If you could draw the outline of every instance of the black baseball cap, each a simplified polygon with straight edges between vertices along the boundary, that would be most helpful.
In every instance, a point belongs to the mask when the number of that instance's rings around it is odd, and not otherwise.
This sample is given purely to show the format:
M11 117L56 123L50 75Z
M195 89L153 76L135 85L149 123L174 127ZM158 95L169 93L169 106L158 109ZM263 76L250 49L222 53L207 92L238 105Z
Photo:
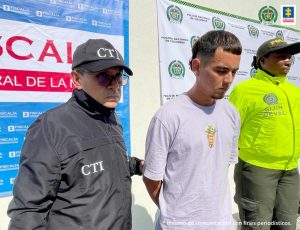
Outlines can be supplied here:
M102 39L89 39L84 43L78 46L75 51L73 55L72 70L76 68L81 67L91 72L96 72L104 70L108 68L115 67L121 67L129 76L134 75L131 69L125 65L123 58L119 52L119 51L115 49L111 43L106 40Z
M292 55L299 53L300 53L300 42L289 44L283 40L279 38L275 38L265 42L258 48L256 56L256 65L259 65L260 59L269 53L276 51L280 51L283 50L287 51Z

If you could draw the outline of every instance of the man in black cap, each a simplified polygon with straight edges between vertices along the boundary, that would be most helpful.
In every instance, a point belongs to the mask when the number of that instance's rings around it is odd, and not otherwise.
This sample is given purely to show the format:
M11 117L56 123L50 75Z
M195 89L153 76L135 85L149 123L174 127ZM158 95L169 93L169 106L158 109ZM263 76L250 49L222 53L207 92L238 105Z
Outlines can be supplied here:
M82 229L93 230L107 229L126 230L131 229L131 175L136 174L141 175L143 161L133 157L128 159L122 132L122 127L114 110L120 100L121 88L128 82L128 75L132 75L131 69L126 66L121 55L108 41L101 39L91 39L78 46L74 53L71 76L75 87L71 99L65 103L41 115L31 126L28 130L21 154L19 171L13 190L13 198L8 209L8 214L11 218L9 230L18 229L27 230L38 229L57 230L61 229L68 230Z
M258 229L263 230L270 229L295 230L299 197L299 176L297 168L300 155L300 88L287 81L286 76L290 69L292 55L300 53L300 42L289 44L280 39L276 38L264 42L258 49L252 64L257 70L257 74L252 78L237 85L233 90L230 96L230 100L240 112L241 120L241 129L239 141L239 161L235 168L234 177L236 185L235 201L238 205L240 218L243 224L242 229Z

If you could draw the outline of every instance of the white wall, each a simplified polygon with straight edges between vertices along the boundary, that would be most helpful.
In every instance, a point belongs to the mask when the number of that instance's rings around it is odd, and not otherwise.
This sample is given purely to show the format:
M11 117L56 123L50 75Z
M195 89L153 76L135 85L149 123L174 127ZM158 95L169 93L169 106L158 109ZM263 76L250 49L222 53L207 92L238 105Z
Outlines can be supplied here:
M129 46L130 62L134 75L130 80L130 93L131 139L131 151L133 155L144 158L144 151L145 139L148 125L154 113L160 105L160 89L159 80L158 49L157 28L156 13L156 0L130 0L130 27L129 29L130 33ZM132 190L134 197L135 203L133 203L133 229L138 230L142 229L147 230L153 229L153 223L156 211L156 207L148 195L141 177L133 177L133 183Z
M129 0L130 4L130 19L129 23L130 37L129 41L130 59L130 65L135 75L130 80L130 86L131 138L131 143L132 155L144 158L144 146L148 125L153 115L160 105L159 61L158 56L157 22L156 11L156 0ZM297 5L297 17L299 22L300 16L300 4L298 0L290 1L285 0L279 1L253 0L249 1L231 0L224 1L222 0L189 0L188 2L234 14L241 16L258 20L258 12L263 6L270 5L276 8L279 14L278 22L280 22L280 4L293 4ZM148 230L153 229L153 224L157 210L155 206L148 195L143 183L141 177L134 177L132 189L133 195L133 230ZM7 229L9 219L6 215L7 207L11 197L0 198L0 229L3 230ZM233 169L231 166L229 175L232 192L234 191L234 184L232 178ZM300 30L300 23L295 26L290 26L295 29ZM233 202L233 212L237 211L236 205Z

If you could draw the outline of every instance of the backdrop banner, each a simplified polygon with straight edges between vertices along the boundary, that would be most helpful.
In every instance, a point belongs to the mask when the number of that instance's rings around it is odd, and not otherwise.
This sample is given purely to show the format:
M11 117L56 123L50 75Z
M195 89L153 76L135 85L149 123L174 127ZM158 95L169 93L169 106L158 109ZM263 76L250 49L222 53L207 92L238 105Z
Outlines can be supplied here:
M36 118L44 112L66 101L70 98L73 87L70 77L72 55L77 45L91 38L104 38L111 42L123 55L126 63L128 63L128 0L111 1L107 0L99 1L87 0L83 1L77 0L26 0L20 1L0 0L0 96L0 196L10 195L18 167L20 153L27 129ZM117 110L124 128L125 140L129 153L130 145L129 87L127 84L122 90L122 98Z
M231 87L225 96L227 98L235 84L239 82L254 76L256 70L251 65L254 56L258 47L265 41L276 37L284 39L287 43L300 42L300 32L279 26L269 26L262 24L257 21L214 10L177 0L157 0L158 22L160 76L161 82L161 101L164 103L169 100L186 91L193 85L195 78L189 67L188 63L191 57L191 48L197 38L211 30L225 30L234 33L241 41L243 48L242 56L239 70ZM292 56L292 66L288 76L288 80L300 87L300 54Z

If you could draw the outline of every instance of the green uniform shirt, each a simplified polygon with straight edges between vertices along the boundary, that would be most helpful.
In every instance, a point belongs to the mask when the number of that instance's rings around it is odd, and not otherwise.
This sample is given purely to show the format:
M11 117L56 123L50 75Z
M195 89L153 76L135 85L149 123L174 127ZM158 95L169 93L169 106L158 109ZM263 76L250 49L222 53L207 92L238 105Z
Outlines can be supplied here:
M298 163L298 159L300 155L300 88L287 81L285 76L277 77L273 77L258 68L257 75L250 79L236 85L232 92L229 99L236 107L240 113L241 121L241 129L239 141L239 157L244 161L254 165L266 168L280 170L288 170L297 168Z

